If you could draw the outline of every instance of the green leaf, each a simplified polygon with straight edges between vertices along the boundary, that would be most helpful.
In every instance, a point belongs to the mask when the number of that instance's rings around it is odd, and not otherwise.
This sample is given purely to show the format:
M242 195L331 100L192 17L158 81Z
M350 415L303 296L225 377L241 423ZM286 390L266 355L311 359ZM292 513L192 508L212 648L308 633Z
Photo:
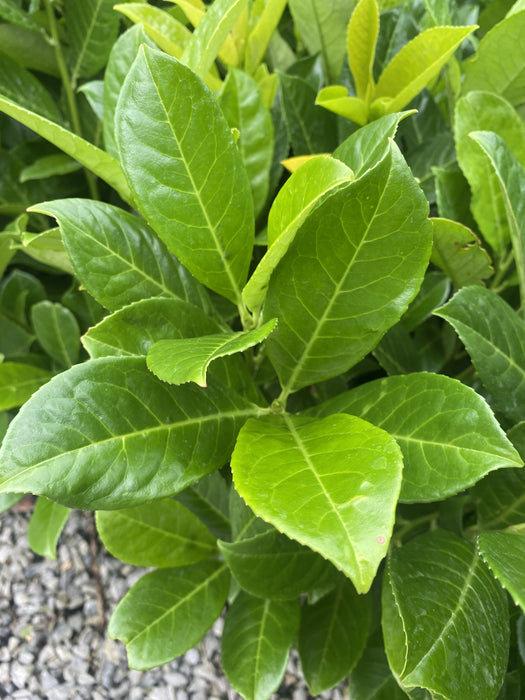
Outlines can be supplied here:
M505 595L471 545L451 533L438 530L415 538L403 547L392 550L384 579L383 596L383 633L390 666L405 690L420 687L429 689L434 695L455 699L475 697L481 700L494 700L503 681L508 659L509 629L507 603Z
M0 17L9 23L43 34L44 30L33 18L30 13L25 12L18 6L14 0L0 0Z
M276 32L279 22L287 4L287 0L268 0L264 5L255 25L248 35L246 42L245 55L245 70L249 75L253 75L259 65L262 61L269 45Z
M230 130L214 96L186 66L156 51L143 47L129 72L121 92L116 115L117 138L123 167L136 198L138 207L166 244L199 280L215 291L237 303L240 299L240 291L246 280L253 242L253 210L248 179Z
M523 407L525 399L525 326L523 320L503 299L493 292L482 287L477 286L463 288L446 304L434 313L444 318L453 326L464 344L483 383L490 393L490 400L496 411L512 423L517 423L523 419Z
M491 166L497 177L505 209L519 282L521 302L525 304L525 224L522 220L525 216L525 205L523 201L523 192L525 188L525 170L500 136L492 132L471 132L470 136L478 143L490 161Z
M434 27L426 30L414 38L400 50L388 64L382 72L375 89L371 109L372 113L377 112L376 116L380 116L386 112L395 112L400 110L412 100L438 73L460 44L477 27L476 26Z
M291 176L282 187L274 200L268 216L268 249L243 290L243 300L252 311L257 312L263 304L271 275L289 248L298 230L311 211L327 196L353 179L353 172L338 160L327 156L318 156L307 161L296 171Z
M214 0L213 4L208 7L204 16L197 26L187 47L183 54L182 61L201 78L205 77L219 53L230 32L244 10L247 6L247 0Z
M240 135L237 142L251 185L255 216L261 212L265 204L269 189L269 176L273 155L273 128L271 116L269 110L265 107L261 90L252 78L242 71L231 69L227 77L219 102L230 128L238 129Z
M350 578L359 593L367 591L387 550L393 524L394 512L401 480L402 460L400 451L393 438L379 429L357 418L344 415L333 415L321 421L286 415L268 416L247 422L240 432L231 462L234 483L238 492L255 513L292 538L320 553Z
M80 164L70 158L64 154L54 154L49 156L45 156L36 160L32 163L21 170L19 178L21 183L32 180L43 179L57 175L65 175L76 171L81 168Z
M469 185L466 178L459 168L455 166L451 169L444 167L438 167L432 166L432 173L434 180L437 208L438 206L439 217L462 223L471 229L476 228L475 222L470 209L470 204L471 194Z
M28 525L28 537L29 545L36 554L55 560L57 542L71 512L69 508L60 505L41 496L37 500Z
M478 549L481 556L499 582L511 595L516 605L525 608L525 537L520 533L509 531L493 531L479 534L477 542Z
M361 126L366 125L368 118L368 111L366 103L359 97L349 96L347 87L336 85L324 87L318 94L315 100L315 104L336 114L356 123Z
M228 610L225 620L222 638L221 653L222 664L227 677L234 689L247 700L264 700L277 690L286 670L289 654L299 623L299 601L284 602L257 598L241 592Z
M514 105L522 104L525 100L525 59L521 50L522 37L525 30L525 10L508 17L491 29L482 39L474 56L465 65L465 77L462 90L464 95L474 90L482 90L502 96Z
M448 275L455 287L459 288L470 285L481 285L485 279L490 278L494 273L489 255L482 247L478 238L470 229L457 222L442 218L432 218L433 228L433 246L431 261Z
M345 678L355 665L363 652L367 640L371 613L370 598L359 596L350 582L341 576L337 587L313 605L303 605L301 613L301 621L298 638L298 648L303 672L310 691L315 696L331 688Z
M169 568L186 566L207 558L215 552L216 546L214 537L195 515L172 499L164 499L133 508L110 511L97 511L96 516L97 531L104 545L111 554L121 560L136 566Z
M289 5L295 25L310 55L321 53L326 74L330 82L334 82L339 79L344 60L346 45L346 30L354 4L345 0L290 0Z
M127 645L128 662L131 669L143 670L167 663L194 646L211 626L220 613L228 595L229 577L226 566L216 561L205 561L180 569L163 569L147 574L137 582L115 608L108 625L109 638L118 638Z
M154 41L157 46L171 56L180 59L186 46L191 39L192 35L188 28L165 10L145 3L127 2L123 4L115 5L114 9L128 17L132 22L139 23L139 29ZM133 60L136 56L139 47L137 46ZM151 46L150 42L146 43Z
M315 414L322 416L343 412L355 415L380 427L394 438L403 452L404 462L403 480L400 499L407 502L435 501L457 493L472 485L488 472L496 469L521 466L521 459L506 437L483 398L472 389L457 380L441 375L429 373L414 373L375 380L338 396L315 409Z
M277 320L273 319L259 328L248 332L226 333L195 338L186 338L171 340L160 340L151 347L148 353L147 362L149 369L164 381L173 384L182 384L188 382L194 382L203 387L207 385L206 373L211 362L216 359L241 352L265 340L276 326Z
M289 538L273 529L250 536L245 532L242 538L237 537L235 542L219 542L219 548L235 579L244 590L253 595L262 598L284 600L296 598L303 594L330 585L333 580L335 571L328 562L310 549Z
M33 306L31 312L31 317L37 340L49 356L58 362L63 368L69 368L78 361L80 346L80 330L75 317L70 310L60 304L45 300Z
M499 181L485 154L469 135L473 131L493 131L502 137L519 161L525 165L525 125L511 105L503 98L491 93L474 91L461 98L456 105L454 128L458 162L468 181L472 192L471 210L484 238L492 247L497 255L505 254L510 236Z
M220 467L228 460L237 432L246 419L258 411L253 405L219 386L210 387L205 391L192 386L170 387L153 376L140 358L103 358L78 365L56 376L27 403L12 422L0 451L1 492L28 491L49 497L65 505L86 509L110 509L130 507L173 494ZM207 439L203 441L201 433L205 428Z
M14 248L23 250L25 254L34 259L47 265L51 266L69 274L74 276L74 271L63 244L60 229L57 227L38 234L23 232L20 238L20 244L16 244Z
M398 684L390 670L384 648L383 636L379 627L369 638L365 649L357 665L351 672L349 678L349 689L351 700L406 700L407 695Z
M497 471L488 475L473 488L472 495L477 511L479 528L483 530L504 528L525 523L525 472L524 468ZM509 431L509 438L514 440L514 431Z
M23 498L25 494L21 493L7 493L3 494L0 494L0 514L8 510L17 503Z
M213 534L217 538L230 539L229 502L230 489L219 472L215 472L203 478L197 483L178 493L174 498L199 518Z
M115 189L125 202L131 202L131 193L120 165L112 156L73 133L53 122L5 98L0 96L0 111L16 120L56 146L72 158L80 163L106 182Z
M427 218L428 204L394 143L390 151L377 166L326 200L311 213L297 233L292 245L271 278L264 310L266 318L279 317L279 325L267 343L268 353L286 393L337 375L353 366L374 348L386 330L395 324L419 289L430 253L432 227ZM329 234L331 245L321 245Z
M20 406L26 402L40 387L51 379L52 375L46 370L30 365L18 362L2 362L0 365L0 410L3 411Z
M375 83L373 75L373 66L376 46L379 30L379 11L376 0L360 0L353 12L347 29L347 49L349 65L354 79L357 97L367 102L373 94Z
M93 76L101 70L106 64L109 54L118 34L119 16L113 11L114 0L84 0L80 5L74 0L65 0L64 9L69 47L68 58L72 84L76 86L77 78L88 78Z
M36 77L16 62L3 55L0 55L0 92L8 99L19 103L21 107L34 112L54 122L61 123L63 119L55 100Z
M7 56L26 69L32 69L56 77L61 76L55 52L41 30L35 31L8 23L0 23L0 44L2 48L2 53Z
M164 296L184 300L206 309L209 305L205 292L180 264L142 219L111 205L86 199L64 199L36 205L30 209L54 216L58 221L65 246L77 275L88 291L102 304L111 310L115 310L129 303L154 296Z

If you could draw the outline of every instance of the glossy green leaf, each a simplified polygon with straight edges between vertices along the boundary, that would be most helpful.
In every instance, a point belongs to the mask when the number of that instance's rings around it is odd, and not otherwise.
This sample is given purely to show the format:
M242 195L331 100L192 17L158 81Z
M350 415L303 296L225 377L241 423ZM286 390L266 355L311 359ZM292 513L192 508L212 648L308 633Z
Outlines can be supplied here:
M122 509L110 511L97 511L96 516L97 531L104 545L111 554L121 560L136 566L169 568L186 566L207 558L216 550L215 539L209 531L194 514L172 499L165 499L128 509Z
M264 5L255 25L251 30L246 41L245 56L245 71L252 76L263 59L267 49L272 39L275 35L279 22L287 4L287 0L268 0Z
M380 627L375 632L371 634L367 642L366 647L357 665L351 672L349 676L349 689L351 700L406 700L407 695L398 684L389 667L384 648L383 636Z
M18 362L2 362L0 365L0 410L6 410L20 406L28 400L34 392L51 379L52 375L49 371L30 365Z
M490 474L472 488L472 494L478 517L478 528L484 530L504 528L525 523L525 472L524 468L497 471ZM509 431L509 438L514 439L513 431Z
M228 460L237 432L247 418L258 410L245 400L217 386L202 390L192 386L170 387L153 376L140 358L103 358L78 365L60 374L39 391L23 408L12 422L0 452L1 492L28 491L49 497L65 505L87 509L109 509L130 507L176 493L221 466ZM206 429L207 441L201 440L201 432Z
M253 239L253 209L248 178L230 130L214 97L204 85L186 66L145 46L140 52L123 86L116 113L117 137L123 167L136 198L138 207L167 245L199 280L215 291L235 302L240 301L240 291L246 280Z
M344 60L346 45L346 30L354 4L345 0L290 0L289 5L295 25L311 56L321 52L323 63L328 78L332 83L339 79Z
M352 96L348 94L348 89L343 86L336 85L323 88L316 96L315 104L336 114L356 123L361 126L367 124L368 114L367 104L361 98Z
M155 343L148 352L147 360L148 368L164 381L173 384L182 384L188 382L194 382L199 385L205 387L207 382L206 374L210 363L216 359L241 352L260 343L268 337L275 327L277 322L275 318L256 329L248 332L228 333L223 333L219 335L209 335L197 338L186 338L171 340L162 340Z
M394 437L403 452L404 466L401 500L411 502L438 500L459 492L472 485L488 472L496 469L521 466L521 458L507 439L485 401L471 388L452 378L432 373L414 373L375 380L338 396L316 409L315 414L323 416L343 412L358 416L378 426Z
M367 591L388 548L401 478L402 459L399 447L387 433L357 418L341 414L320 420L285 415L269 416L247 422L240 432L231 462L234 483L238 492L255 513L292 538L320 553L350 578L359 592Z
M388 64L383 71L378 81L373 95L374 101L371 106L372 115L376 111L376 116L380 116L386 112L395 112L400 110L412 100L437 74L465 38L474 30L477 26L455 27L433 27L424 31L413 39L400 50Z
M56 560L56 548L58 540L70 514L70 509L40 496L37 500L28 525L28 537L29 545L36 554Z
M491 264L491 259L481 245L480 241L470 229L457 222L442 218L432 218L433 228L433 245L431 261L448 275L455 287L459 288L470 285L483 284L483 280L490 278L494 271Z
M132 21L139 24L148 37L152 39L158 47L170 55L180 59L186 46L189 42L192 35L188 28L165 10L145 3L135 2L127 2L123 4L114 5L114 9L122 13ZM134 58L138 50L138 46Z
M513 423L523 420L523 409L525 398L525 326L523 320L503 299L493 292L482 287L464 287L445 305L435 312L438 316L445 318L454 328L464 344L483 383L490 393L490 400L496 411Z
M128 662L131 669L143 670L167 663L194 646L211 626L220 613L228 595L229 577L226 566L216 561L205 561L180 569L163 569L147 574L136 583L116 607L109 621L108 637L121 639L127 646Z
M0 111L15 119L25 126L37 133L41 137L51 142L69 156L80 163L106 182L116 190L124 201L131 202L131 193L120 165L112 156L70 131L32 111L28 110L6 98L0 96Z
M392 550L384 580L382 605L383 609L383 632L390 665L403 687L408 690L417 687L427 688L435 695L457 700L474 697L484 700L494 700L502 683L507 665L509 637L508 613L506 596L471 545L449 532L437 530L412 540L403 547Z
M36 160L31 165L24 167L20 173L20 182L25 182L31 180L36 180L54 176L68 174L76 171L81 168L80 164L70 158L64 154L53 154L55 155L45 156Z
M265 305L265 318L279 317L279 325L267 343L268 353L287 392L336 376L359 362L379 341L384 332L397 321L419 289L430 253L432 227L427 218L427 203L394 143L390 151L377 166L318 206L303 224L290 248L271 278ZM330 235L330 245L326 245L326 235Z
M291 647L299 624L299 601L284 602L257 598L241 591L228 611L225 620L222 638L221 653L222 664L227 677L234 689L247 700L265 700L278 688L285 672Z
M469 134L483 150L490 162L492 168L497 177L505 209L519 282L522 305L525 301L525 224L523 220L525 216L525 205L523 201L523 192L525 188L525 170L500 136L493 132L476 131Z
M227 485L225 480L219 472L215 472L206 476L196 483L180 492L175 496L176 500L197 516L212 533L217 538L230 539L229 498L231 488Z
M64 368L70 367L78 361L80 346L80 333L78 324L72 312L61 304L45 300L33 306L31 312L32 323L38 341L48 355L58 362Z
M301 622L298 637L298 647L303 673L311 693L315 696L331 688L345 678L355 665L363 652L368 635L371 611L370 598L359 596L348 579L340 577L339 583L334 590L313 605L302 605Z
M325 156L318 156L307 161L296 171L291 176L279 191L270 210L268 218L268 249L243 290L243 300L252 311L257 312L263 304L271 275L289 248L297 231L314 207L320 203L327 196L338 188L347 184L353 179L353 172L338 160Z
M510 594L516 604L525 610L525 537L520 533L509 531L482 532L478 538L477 543L478 549L481 556L499 582Z
M125 79L135 59L142 44L153 45L141 24L137 24L122 34L114 44L109 57L104 76L103 114L104 118L102 123L105 149L109 154L118 159L119 155L115 135L115 113L120 92ZM147 8L153 11L157 9L149 5L141 5L141 7ZM127 3L122 7L129 7L132 3Z
M57 106L56 101L35 76L16 62L1 54L0 59L0 93L8 99L18 103L21 107L34 112L54 122L61 123L63 119Z
M244 531L242 538L237 535L235 542L219 542L219 548L235 579L244 590L257 597L284 600L296 598L313 590L330 586L334 578L335 570L329 563L315 552L271 528L272 529L250 536Z
M482 39L475 54L466 65L465 77L462 90L464 94L474 90L482 90L500 95L516 106L525 102L525 58L521 49L522 36L525 30L525 11L521 11L505 19L494 27Z
M379 11L376 0L360 0L353 12L348 26L347 37L347 51L349 64L354 80L357 97L366 101L372 96L375 84L373 74L373 66L376 46L379 30Z
M262 92L255 81L243 71L232 69L228 74L219 102L230 128L238 129L240 135L237 143L250 181L254 207L255 217L260 213L265 204L269 189L269 176L273 153L273 127L270 113L264 104Z
M26 255L38 261L74 276L74 271L69 258L63 244L60 229L57 227L38 234L23 232L20 239L22 241L14 247L22 249Z
M119 15L113 10L114 0L84 0L80 5L74 0L64 0L64 10L69 48L68 57L72 82L75 86L78 78L92 77L105 66L111 49L117 37L119 22Z
M454 128L458 162L468 181L472 192L471 210L485 239L499 256L504 253L510 237L503 201L497 176L494 172L485 154L469 135L472 131L493 131L503 138L511 150L521 163L525 165L525 125L511 105L500 96L487 92L474 91L459 100L456 106Z
M204 308L209 306L204 291L180 264L142 219L111 205L86 199L65 199L34 205L31 210L45 213L55 217L58 221L65 246L77 275L88 291L102 304L112 311L132 302L154 296L164 296L184 300Z

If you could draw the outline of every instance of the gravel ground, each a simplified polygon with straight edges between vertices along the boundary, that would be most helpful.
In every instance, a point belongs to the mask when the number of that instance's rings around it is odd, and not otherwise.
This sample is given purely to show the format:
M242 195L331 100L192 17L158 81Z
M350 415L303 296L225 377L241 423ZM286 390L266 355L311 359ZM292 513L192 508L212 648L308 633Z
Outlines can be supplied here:
M218 620L200 644L172 663L147 672L129 671L124 645L107 637L105 627L109 615L122 596L145 571L113 559L96 539L90 513L73 512L60 539L56 561L44 559L30 551L27 542L27 523L30 515L26 503L0 516L0 698L31 700L42 698L52 700L100 700L122 698L126 700L227 700L241 698L231 688L220 667L220 634L223 620ZM301 678L297 657L293 655L281 687L272 698L303 700L311 698ZM318 697L342 700L344 693L340 688Z

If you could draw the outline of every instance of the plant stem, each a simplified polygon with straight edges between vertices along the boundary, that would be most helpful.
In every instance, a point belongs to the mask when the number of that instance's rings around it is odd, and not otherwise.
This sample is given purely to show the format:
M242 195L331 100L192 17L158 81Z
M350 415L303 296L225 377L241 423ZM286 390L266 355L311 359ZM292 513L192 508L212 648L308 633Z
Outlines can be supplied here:
M436 525L438 517L438 512L436 511L412 520L407 520L403 519L399 521L400 529L392 536L392 543L396 546L401 546L403 537L412 530L421 525L428 523L431 527L431 530Z

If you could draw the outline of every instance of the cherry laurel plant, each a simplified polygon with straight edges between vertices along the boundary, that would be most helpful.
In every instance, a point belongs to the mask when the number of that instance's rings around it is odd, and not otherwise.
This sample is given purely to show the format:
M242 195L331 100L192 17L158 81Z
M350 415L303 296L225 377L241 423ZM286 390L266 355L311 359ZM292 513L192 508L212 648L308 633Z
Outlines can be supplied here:
M0 237L0 326L12 340L0 339L0 406L4 437L0 451L0 493L6 508L27 493L38 495L28 534L35 550L51 555L71 508L96 511L97 530L108 552L130 564L153 568L130 589L112 613L107 633L126 644L130 668L147 669L168 662L195 645L225 610L221 663L233 687L247 699L267 699L281 682L292 645L298 650L305 679L314 696L348 677L351 700L397 699L482 700L525 697L525 476L525 328L522 312L525 300L525 61L519 40L525 29L525 3L432 1L400 3L282 0L147 3L2 2L0 33L10 38L0 81L0 107L11 143L1 152L19 179L22 205L2 183L1 215L8 220ZM67 297L49 293L49 269L75 281ZM21 31L41 53L32 64L16 49Z

